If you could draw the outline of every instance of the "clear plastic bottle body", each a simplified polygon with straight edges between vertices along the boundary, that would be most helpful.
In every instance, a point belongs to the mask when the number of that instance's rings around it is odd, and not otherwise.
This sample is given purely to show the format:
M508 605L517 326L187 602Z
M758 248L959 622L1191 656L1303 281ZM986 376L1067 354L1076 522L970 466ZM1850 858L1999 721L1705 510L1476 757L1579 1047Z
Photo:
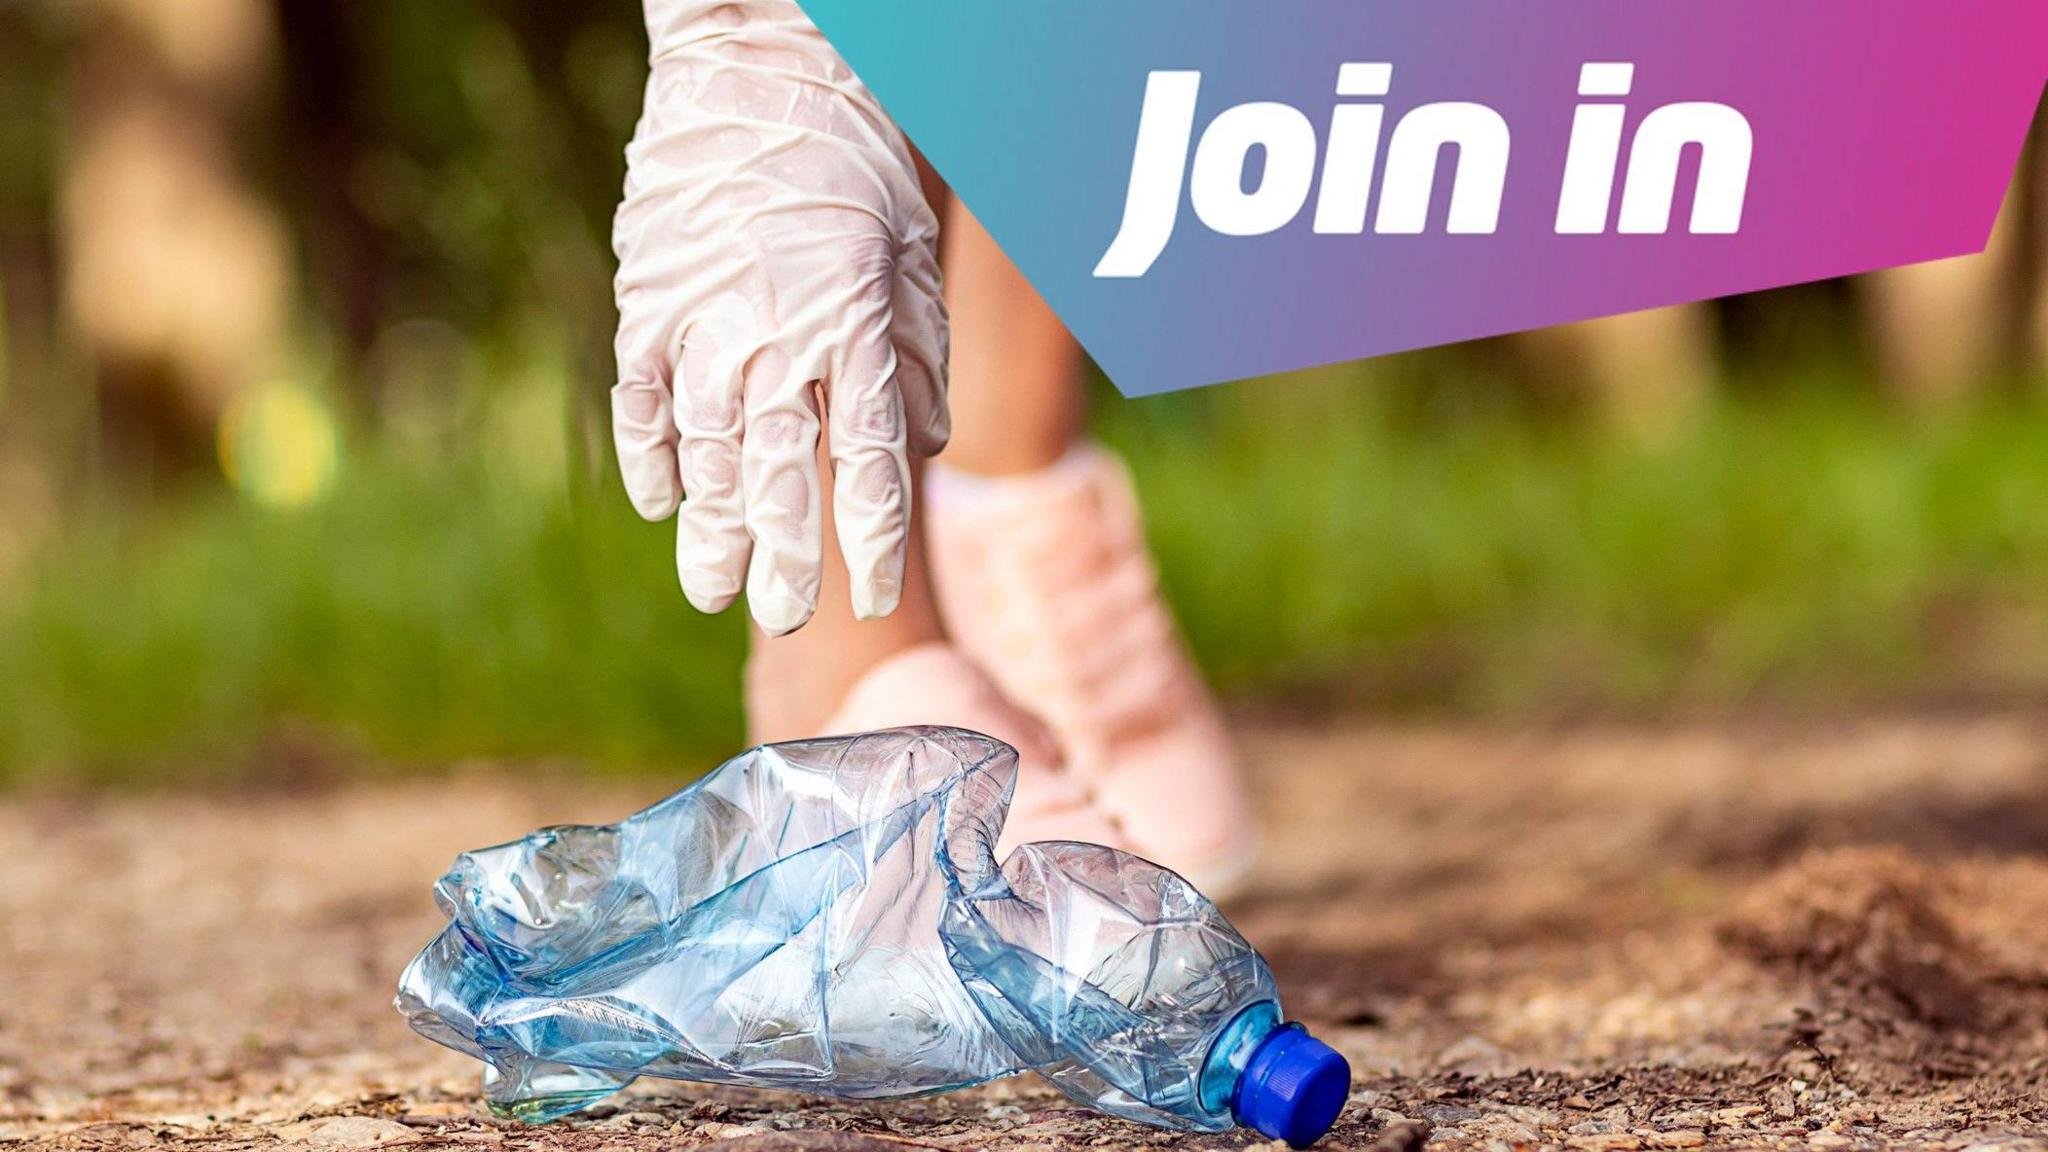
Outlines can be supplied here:
M1144 1123L1205 1131L1224 1131L1234 1124L1227 1101L1218 1107L1201 1091L1211 1052L1230 1025L1254 1005L1269 1005L1277 1021L1279 996L1266 965L1216 908L1176 874L1136 857L1092 844L1027 843L1010 854L983 896L968 888L949 905L939 930L954 967L995 1031L1022 1061L1069 1095L1103 1112Z
M1266 965L1210 902L1172 872L1113 849L1073 843L1028 844L998 864L993 853L1014 780L1015 752L999 742L957 729L911 729L754 749L667 800L612 826L545 829L517 842L462 855L435 892L451 923L406 969L397 1004L416 1031L486 1062L485 1095L502 1114L545 1121L587 1105L642 1075L780 1088L856 1098L920 1095L1034 1069L1073 1098L1110 1114L1164 1127L1216 1131L1233 1126L1230 1079L1279 1020L1278 995Z

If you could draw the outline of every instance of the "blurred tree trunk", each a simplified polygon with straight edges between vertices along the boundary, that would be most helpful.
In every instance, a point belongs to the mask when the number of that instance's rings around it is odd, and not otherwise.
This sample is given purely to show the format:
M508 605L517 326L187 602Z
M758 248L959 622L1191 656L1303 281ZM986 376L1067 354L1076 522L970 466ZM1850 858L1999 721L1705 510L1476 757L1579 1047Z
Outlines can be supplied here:
M1524 353L1537 359L1537 376L1558 381L1586 398L1598 418L1628 432L1655 437L1691 419L1714 392L1719 376L1716 323L1711 305L1689 304L1613 316L1529 333L1524 343Z
M2014 304L2022 293L2024 266L2020 252L2025 180L2017 177L2005 200L1984 253L1881 271L1862 278L1861 285L1872 343L1883 380L1907 402L1919 406L1942 406L1975 396L2005 366L2013 332Z
M48 253L42 235L24 234L0 220L0 590L4 588L16 563L55 521L56 496L66 482L74 480L76 450L81 439L77 425L83 409L75 393L64 396L60 385L70 382L55 362Z
M2037 372L2048 372L2048 106L2036 118L2030 174L2033 184L2033 211L2029 222L2029 244L2033 251L2033 309L2031 338L2034 366Z
M283 65L282 102L289 124L287 176L295 182L291 202L304 208L301 218L309 265L309 291L315 295L318 311L336 324L345 355L352 359L368 351L384 318L384 289L393 259L385 233L361 207L368 134L361 114L366 86L361 30L363 9L333 0L274 0Z
M48 84L46 51L22 7L0 4L0 131L9 162L0 168L0 593L17 561L52 522L51 502L57 487L55 470L67 447L76 448L63 417L78 410L76 389L69 396L55 386L52 263L46 228L49 107L40 98Z
M237 128L264 91L275 64L275 32L264 0L85 0L90 15L72 63L70 148L59 184L59 224L66 305L94 360L101 403L101 459L112 472L147 477L190 471L210 459L213 430L229 397L276 364L282 353L291 281L287 233L273 209L252 190L237 159Z

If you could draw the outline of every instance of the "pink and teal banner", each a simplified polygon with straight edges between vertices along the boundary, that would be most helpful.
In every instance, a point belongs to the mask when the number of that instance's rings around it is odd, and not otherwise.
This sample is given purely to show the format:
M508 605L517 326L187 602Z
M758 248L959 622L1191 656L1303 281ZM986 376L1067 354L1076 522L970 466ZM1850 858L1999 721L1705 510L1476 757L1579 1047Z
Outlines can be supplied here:
M810 14L1126 394L1151 393L1981 251L2048 79L2048 0L989 0L803 0Z

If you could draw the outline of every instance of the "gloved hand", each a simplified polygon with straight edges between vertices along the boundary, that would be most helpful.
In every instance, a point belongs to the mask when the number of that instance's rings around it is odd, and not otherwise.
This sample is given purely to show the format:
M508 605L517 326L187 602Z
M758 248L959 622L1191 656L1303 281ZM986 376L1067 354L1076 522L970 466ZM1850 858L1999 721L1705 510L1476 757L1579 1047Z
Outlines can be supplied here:
M817 446L823 417L832 465L835 527L851 577L853 609L860 618L888 615L898 603L905 561L911 495L910 454L936 454L950 432L944 393L948 334L936 256L937 222L921 191L908 142L792 0L645 0L652 69L615 228L618 380L613 393L614 435L626 486L637 512L653 521L680 513L677 552L682 589L699 610L720 612L745 588L753 617L771 635L799 628L816 609L823 551Z

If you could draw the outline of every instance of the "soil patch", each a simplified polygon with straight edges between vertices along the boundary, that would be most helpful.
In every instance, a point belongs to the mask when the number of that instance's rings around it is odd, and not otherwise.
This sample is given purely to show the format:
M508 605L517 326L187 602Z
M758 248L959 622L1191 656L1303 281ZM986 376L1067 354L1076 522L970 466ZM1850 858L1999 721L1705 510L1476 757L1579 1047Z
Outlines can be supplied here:
M1997 714L1792 723L1511 730L1249 726L1273 851L1233 918L1273 961L1290 1011L1346 1050L1358 1072L1350 1107L1327 1147L1381 1152L1787 1148L2048 1149L2048 717ZM1249 1134L1191 1137L1091 1116L1029 1078L924 1100L865 1106L675 1084L642 1084L572 1121L534 1129L493 1120L477 1106L475 1066L408 1033L388 1004L398 970L437 927L427 889L455 852L553 822L614 819L667 791L659 784L597 786L495 768L435 781L236 796L26 797L0 802L0 989L0 1147L76 1149L467 1148L610 1150L712 1146L733 1150L1245 1148Z

